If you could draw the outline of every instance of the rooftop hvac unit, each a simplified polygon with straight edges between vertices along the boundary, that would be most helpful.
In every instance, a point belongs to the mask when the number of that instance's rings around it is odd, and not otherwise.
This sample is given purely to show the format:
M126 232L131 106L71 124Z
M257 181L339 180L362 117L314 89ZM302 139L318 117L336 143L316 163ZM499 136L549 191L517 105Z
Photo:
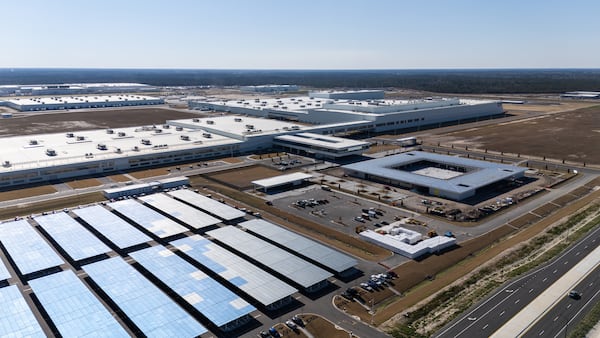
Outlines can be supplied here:
M181 134L180 139L185 141L189 141L190 139L188 135L182 135Z
M148 139L142 139L141 142L143 145L151 145L151 141Z
M212 138L212 135L209 133L203 133L203 137L208 138Z
M126 135L126 133L124 132L118 132L118 136L121 137L127 136Z
M98 144L97 145L97 149L102 150L107 150L107 146L104 144L100 143Z
M3 164L4 167L10 167L11 165L10 161L4 161Z
M237 122L242 122L242 119L240 118L234 118L234 121Z
M200 119L198 118L193 118L192 121L195 122L200 122Z
M29 145L38 145L38 141L36 140L30 140L29 143Z
M53 149L48 148L47 150L46 148L46 155L51 156L56 156L57 154L55 150Z
M206 123L210 125L216 124L215 123L215 122L211 120L207 120Z
M70 132L68 133L66 133L66 137L69 138L73 138L74 137L74 133Z
M183 127L178 126L177 128L176 126L176 131L182 131L183 129Z
M81 141L85 140L85 137L83 136L77 136L76 139L77 141Z
M114 134L114 130L111 129L107 129L106 132L108 134Z

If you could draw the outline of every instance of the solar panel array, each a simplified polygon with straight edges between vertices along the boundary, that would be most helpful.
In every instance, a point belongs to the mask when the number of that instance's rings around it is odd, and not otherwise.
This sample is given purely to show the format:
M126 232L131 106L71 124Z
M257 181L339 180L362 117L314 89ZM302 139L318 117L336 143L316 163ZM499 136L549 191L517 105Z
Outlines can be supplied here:
M112 250L103 243L89 231L65 212L60 212L33 218L62 248L73 260L77 261L110 252Z
M131 253L130 256L193 306L207 318L217 326L222 326L246 315L256 309L244 300L189 263L166 248L159 245Z
M107 204L112 208L141 226L158 237L163 238L182 233L188 231L188 229L155 211L131 199L123 200Z
M244 212L220 202L186 189L182 189L168 192L168 194L176 198L208 212L218 217L227 221L237 219L245 216Z
M164 194L153 194L140 197L139 199L146 203L179 220L196 229L202 228L220 223L220 220L184 203L179 201Z
M157 287L148 280L140 273L120 257L115 257L86 265L82 268L145 335L151 337L195 337L208 331Z
M249 234L233 226L228 226L207 232L208 235L250 257L306 288L310 287L329 278L332 274L263 240Z
M117 246L122 249L150 241L152 239L113 213L101 206L96 205L73 210L74 215L75 214L107 238Z
M272 239L281 245L294 251L339 273L357 265L357 261L353 258L347 255L341 253L324 245L276 225L266 221L258 219L255 219L238 224L241 226L265 238Z
M81 337L85 336L108 337L129 337L129 335L102 304L72 271L68 270L31 280L29 283L36 296L60 333L64 337Z
M54 267L64 264L64 262L34 228L25 220L19 220L0 224L0 241L4 246L20 272L24 275Z
M27 305L27 304L21 293L16 285L11 285L6 287L0 288L0 317L0 337L46 337L40 326L36 320L34 315Z
M198 235L193 236L170 242L174 246L196 261L200 263L230 282L264 305L267 306L294 294L297 290L245 260L216 244Z

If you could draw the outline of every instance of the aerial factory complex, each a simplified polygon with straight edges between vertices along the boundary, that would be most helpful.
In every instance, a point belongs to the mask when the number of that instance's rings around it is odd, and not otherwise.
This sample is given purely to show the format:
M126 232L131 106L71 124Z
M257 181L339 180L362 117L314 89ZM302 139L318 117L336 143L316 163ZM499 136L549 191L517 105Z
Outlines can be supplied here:
M0 336L40 336L257 337L332 334L332 337L387 337L378 327L380 313L391 313L384 321L406 309L393 310L413 286L435 282L435 275L473 253L477 241L493 243L553 207L526 198L544 193L545 202L563 206L559 189L549 189L564 176L543 175L530 168L526 159L480 153L423 143L422 134L443 127L460 129L472 122L492 124L496 118L507 118L500 100L445 97L387 98L383 90L307 91L297 85L266 85L219 89L216 96L204 88L189 89L189 97L182 90L126 83L0 86L3 121L35 121L36 116L83 114L135 114L143 122L145 110L161 115L151 123L109 122L80 130L77 123L65 123L61 133L31 133L3 138L0 150L0 193L11 197L0 201L6 219L0 224ZM520 212L531 216L521 223L502 220L495 212L509 218Z

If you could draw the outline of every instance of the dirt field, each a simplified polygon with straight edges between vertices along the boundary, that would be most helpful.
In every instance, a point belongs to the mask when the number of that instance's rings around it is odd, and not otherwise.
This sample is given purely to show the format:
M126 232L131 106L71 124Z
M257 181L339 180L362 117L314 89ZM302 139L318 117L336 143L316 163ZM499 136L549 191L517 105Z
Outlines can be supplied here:
M243 162L243 159L236 157L228 157L230 158L225 158L219 159L222 161L233 164L235 163L239 163Z
M131 180L131 179L124 175L120 174L118 174L114 175L106 176L110 179L116 182L126 182Z
M147 178L164 175L168 174L167 168L158 168L154 169L142 170L129 173L129 174L137 179L142 179Z
M75 189L86 188L91 187L98 186L102 184L98 179L94 178L88 178L90 179L75 180L65 183L68 185L72 188Z
M4 201L17 199L35 196L49 194L56 192L56 190L50 185L45 185L43 186L38 186L29 188L25 188L0 192L0 201Z
M183 112L164 108L136 108L106 109L91 111L62 111L54 113L15 113L14 117L9 119L2 119L0 122L0 136L4 137L9 136L38 134L45 133L56 133L77 130L83 130L126 127L154 124L162 124L169 119L180 119L196 117L196 114Z
M579 102L560 102L560 104L503 104L503 108L508 112L513 111L544 112L551 113L564 112L582 108L589 107L594 105L593 103Z
M543 156L561 160L600 164L600 116L600 105L564 113L548 115L527 119L455 132L445 135L450 137L442 142L447 143L454 143L467 144L476 148L493 150L511 153L533 155L539 157Z
M282 172L262 166L258 165L240 169L222 171L211 174L207 174L210 178L236 187L240 189L246 189L252 186L252 181L272 177L283 174ZM290 172L286 172L287 175Z
M317 315L309 314L301 314L299 317L304 321L306 330L312 334L314 338L345 338L349 336L348 332L338 329L330 322Z
M0 220L9 219L18 216L25 216L53 210L61 210L64 208L88 204L106 200L101 192L95 192L93 193L81 194L64 198L47 200L40 202L20 204L15 207L9 207L0 209Z

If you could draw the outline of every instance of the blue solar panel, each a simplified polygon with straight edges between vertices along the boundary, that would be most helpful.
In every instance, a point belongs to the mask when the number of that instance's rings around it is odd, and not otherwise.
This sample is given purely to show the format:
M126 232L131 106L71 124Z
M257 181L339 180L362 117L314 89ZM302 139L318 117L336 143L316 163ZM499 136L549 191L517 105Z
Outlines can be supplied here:
M158 288L120 257L115 257L84 266L83 269L95 282L123 311L140 329L147 337L195 337L208 331L197 322Z
M198 235L195 235L171 242L179 250L227 280L266 306L283 299L294 294L297 290L289 285L222 247Z
M152 239L138 230L127 222L103 207L98 205L72 210L75 214L107 238L117 246L122 249L150 241L153 240Z
M222 326L246 315L255 310L255 308L226 288L166 248L159 245L131 253L130 256L133 258L187 301L217 326Z
M11 277L9 272L8 270L2 261L1 259L0 261L0 281L8 279Z
M46 337L36 319L16 285L11 285L0 289L0 318L0 337Z
M162 238L170 236L188 231L188 229L155 211L133 200L123 200L118 202L108 203L109 206L125 216L143 227L150 232L159 237Z
M104 337L130 337L125 330L95 296L71 270L67 270L29 281L29 284L45 310L60 333L64 337L81 337L85 336Z
M76 261L106 253L112 250L79 223L66 213L60 211L59 213L36 217L34 219L66 252L72 259Z
M17 266L20 272L24 275L64 264L64 262L54 251L49 245L33 228L27 221L23 220L9 222L0 224L0 240Z

